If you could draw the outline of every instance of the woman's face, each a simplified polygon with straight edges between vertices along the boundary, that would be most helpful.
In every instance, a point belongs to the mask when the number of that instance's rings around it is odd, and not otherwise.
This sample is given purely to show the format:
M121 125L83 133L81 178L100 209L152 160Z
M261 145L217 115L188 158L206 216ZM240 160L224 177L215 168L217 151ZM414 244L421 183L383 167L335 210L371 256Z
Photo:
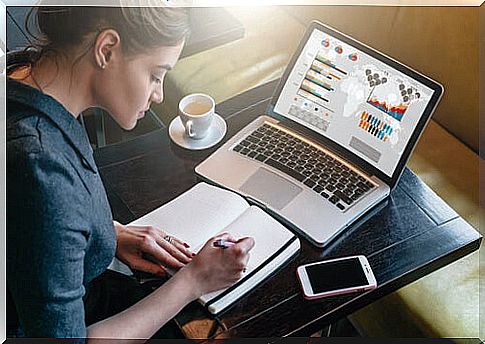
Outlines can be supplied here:
M134 128L138 119L142 118L152 102L160 103L163 99L163 84L166 73L173 68L180 55L183 46L183 42L175 46L166 46L150 51L150 53L142 54L129 58L124 57L120 51L101 72L96 84L96 99L100 106L108 111L113 119L124 129L129 130Z

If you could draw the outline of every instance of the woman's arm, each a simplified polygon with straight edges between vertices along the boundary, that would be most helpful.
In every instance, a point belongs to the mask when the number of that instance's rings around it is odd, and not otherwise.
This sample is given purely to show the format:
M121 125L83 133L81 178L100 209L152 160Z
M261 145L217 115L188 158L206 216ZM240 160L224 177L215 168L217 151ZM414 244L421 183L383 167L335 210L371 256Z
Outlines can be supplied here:
M89 343L96 343L95 338L139 339L151 337L156 331L172 318L188 303L207 293L230 286L241 278L243 270L249 258L249 252L254 245L254 240L250 238L240 239L237 244L227 249L216 248L212 246L213 241L219 238L235 241L228 233L210 239L196 257L187 265L178 272L168 281L151 294L123 312L87 327L87 334L89 338Z
M95 338L109 338L113 339L138 338L149 338L161 327L178 313L187 304L197 298L198 295L193 287L196 282L192 274L188 271L182 270L170 279L155 291L134 305L124 311L109 318L94 324L87 328L88 343L96 343ZM139 343L139 340L134 342Z

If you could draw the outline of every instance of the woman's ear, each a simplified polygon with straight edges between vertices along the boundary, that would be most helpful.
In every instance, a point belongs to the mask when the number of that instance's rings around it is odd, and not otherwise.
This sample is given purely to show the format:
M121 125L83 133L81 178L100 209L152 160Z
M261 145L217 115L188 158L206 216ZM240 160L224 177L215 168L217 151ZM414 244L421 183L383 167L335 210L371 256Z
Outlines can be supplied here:
M115 56L121 52L120 45L121 47L120 38L118 32L112 29L107 29L98 34L95 42L94 49L94 56L96 65L101 69L105 69L112 61Z

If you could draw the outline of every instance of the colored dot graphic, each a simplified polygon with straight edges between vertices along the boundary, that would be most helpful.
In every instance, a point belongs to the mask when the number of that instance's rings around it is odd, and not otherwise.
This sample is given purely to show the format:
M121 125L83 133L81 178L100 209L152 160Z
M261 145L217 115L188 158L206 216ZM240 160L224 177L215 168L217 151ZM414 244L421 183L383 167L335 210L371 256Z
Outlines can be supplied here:
M354 53L349 55L348 54L348 58L352 61L357 61L358 58L356 53Z

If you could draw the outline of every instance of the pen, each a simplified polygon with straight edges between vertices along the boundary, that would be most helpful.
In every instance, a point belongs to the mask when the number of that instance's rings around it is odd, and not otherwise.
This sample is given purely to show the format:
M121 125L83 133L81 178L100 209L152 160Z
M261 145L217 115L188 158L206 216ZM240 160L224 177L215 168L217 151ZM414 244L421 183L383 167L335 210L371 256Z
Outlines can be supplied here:
M227 241L223 239L218 239L213 242L213 246L216 247L222 248L225 249L233 246L236 244L233 242Z

